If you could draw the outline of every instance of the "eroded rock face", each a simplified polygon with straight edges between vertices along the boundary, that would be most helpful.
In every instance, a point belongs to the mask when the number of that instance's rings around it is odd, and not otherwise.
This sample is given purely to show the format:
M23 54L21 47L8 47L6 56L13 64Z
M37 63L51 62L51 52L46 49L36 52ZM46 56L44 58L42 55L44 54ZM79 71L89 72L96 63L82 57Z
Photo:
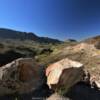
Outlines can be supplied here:
M33 59L29 58L22 58L18 59L4 66L0 67L0 95L15 93L16 92L21 93L25 93L26 91L26 93L36 89L40 84L39 70L38 72L37 69L38 71L38 66Z
M49 68L46 69L47 83L49 87L50 88L54 89L54 90L62 88L66 89L64 90L66 91L71 87L77 83L78 82L82 80L83 78L84 72L83 68L84 70L83 64L79 63L80 62L73 61L69 59L65 58L67 59L63 59L47 67Z

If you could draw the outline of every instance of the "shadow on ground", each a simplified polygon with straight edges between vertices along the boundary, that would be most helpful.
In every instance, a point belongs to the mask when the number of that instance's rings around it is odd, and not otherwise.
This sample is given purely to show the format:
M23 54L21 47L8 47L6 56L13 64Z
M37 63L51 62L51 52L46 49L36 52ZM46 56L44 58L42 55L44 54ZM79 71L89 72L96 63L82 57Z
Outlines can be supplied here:
M0 100L43 100L48 97L54 92L50 90L49 90L48 86L45 84L42 86L38 88L40 89L35 90L35 91L30 93L18 95L20 94L16 93L12 95L8 95L0 97Z
M72 87L72 89L66 94L64 95L69 98L71 99L69 100L100 100L100 89L99 91L96 87L94 88L90 88L92 87L88 84L86 84L82 82L79 83Z
M25 55L18 53L12 50L11 50L9 51L8 51L3 54L0 53L0 66L2 66L18 58L24 57Z
M66 97L70 99L68 100L100 100L100 91L96 88L91 88L91 86L87 84L83 83L79 83L74 86L72 88L68 93L64 95ZM40 88L33 92L26 94L19 95L17 94L12 95L8 95L1 97L0 96L0 100L43 100L48 97L54 92L52 90L51 92L46 84L40 87Z

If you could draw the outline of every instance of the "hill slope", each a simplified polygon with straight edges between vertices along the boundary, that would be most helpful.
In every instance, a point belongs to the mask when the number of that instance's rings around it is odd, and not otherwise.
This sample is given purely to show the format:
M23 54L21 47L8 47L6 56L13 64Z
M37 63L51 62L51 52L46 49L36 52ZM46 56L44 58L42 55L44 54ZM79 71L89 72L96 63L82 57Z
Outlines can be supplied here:
M90 44L95 44L99 42L100 42L100 35L93 37L83 40L85 41L82 41Z

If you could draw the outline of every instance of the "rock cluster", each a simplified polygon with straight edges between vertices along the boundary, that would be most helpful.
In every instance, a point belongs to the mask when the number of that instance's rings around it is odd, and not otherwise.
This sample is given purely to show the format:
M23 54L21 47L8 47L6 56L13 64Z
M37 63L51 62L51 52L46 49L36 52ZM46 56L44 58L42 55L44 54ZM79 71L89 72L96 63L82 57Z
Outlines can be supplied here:
M37 89L42 85L40 71L40 69L36 62L31 58L19 58L19 59L12 61L12 62L1 67L0 68L0 91L1 89L0 94L1 96L7 94L19 93L20 94L24 93L28 93ZM100 86L99 81L95 80L95 76L91 75L90 74L89 72L85 71L84 65L82 63L65 58L50 65L46 68L45 75L47 78L47 84L49 87L51 89L57 92L60 91L65 93L66 92L72 87L79 82L84 82L91 85L91 87L95 87L100 88Z

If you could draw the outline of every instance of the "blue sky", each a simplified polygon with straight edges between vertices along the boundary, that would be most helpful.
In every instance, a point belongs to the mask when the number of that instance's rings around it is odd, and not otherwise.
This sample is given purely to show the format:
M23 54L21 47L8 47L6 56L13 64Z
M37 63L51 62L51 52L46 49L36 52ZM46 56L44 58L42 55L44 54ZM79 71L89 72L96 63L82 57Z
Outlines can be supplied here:
M43 36L55 38L63 40L65 40L69 38L78 39L82 39L93 36L98 35L100 35L100 0L0 0L0 27L3 28L8 28L17 30L21 31L32 32L40 36Z

